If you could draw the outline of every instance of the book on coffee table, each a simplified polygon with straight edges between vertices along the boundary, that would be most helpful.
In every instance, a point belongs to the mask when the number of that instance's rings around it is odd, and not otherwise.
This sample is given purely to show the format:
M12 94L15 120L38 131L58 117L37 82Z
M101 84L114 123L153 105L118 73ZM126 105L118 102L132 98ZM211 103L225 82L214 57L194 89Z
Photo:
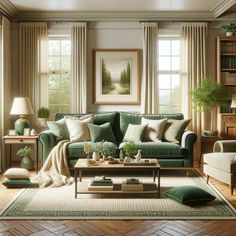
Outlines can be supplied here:
M151 161L147 159L141 159L140 161L136 161L136 160L128 162L124 162L124 165L135 166L135 165L137 166L141 165L139 166L143 166L147 165L147 166L156 164L156 163Z
M107 185L101 186L103 185L98 186L95 186L91 185L91 182L88 186L88 190L93 191L112 191L113 189L113 185L105 186Z
M143 191L143 184L140 180L139 182L139 179L134 179L130 178L132 179L128 179L124 181L122 181L122 191Z

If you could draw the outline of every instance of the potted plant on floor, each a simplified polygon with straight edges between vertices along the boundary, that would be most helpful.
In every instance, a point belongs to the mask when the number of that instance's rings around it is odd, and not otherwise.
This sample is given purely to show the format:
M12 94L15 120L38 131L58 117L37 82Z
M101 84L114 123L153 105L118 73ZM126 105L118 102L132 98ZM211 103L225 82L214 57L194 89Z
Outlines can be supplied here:
M44 107L40 107L37 112L38 120L38 122L41 127L45 127L48 125L46 124L48 117L49 119L50 114L50 110L48 108Z
M236 24L232 23L226 25L222 25L221 27L221 30L226 33L226 36L233 36L236 31Z
M33 162L31 156L32 158L32 148L27 146L25 146L25 147L18 150L17 155L19 155L21 158L21 162L20 164L21 168L25 168L26 169L31 170L33 166Z
M216 122L216 110L218 106L223 106L227 104L228 98L228 94L226 89L223 85L219 84L218 84L206 76L202 81L196 88L192 90L191 94L193 103L201 110L199 111L204 111L209 110L211 113L210 130L204 130L203 133L207 136L216 136L218 132L214 129L214 125Z

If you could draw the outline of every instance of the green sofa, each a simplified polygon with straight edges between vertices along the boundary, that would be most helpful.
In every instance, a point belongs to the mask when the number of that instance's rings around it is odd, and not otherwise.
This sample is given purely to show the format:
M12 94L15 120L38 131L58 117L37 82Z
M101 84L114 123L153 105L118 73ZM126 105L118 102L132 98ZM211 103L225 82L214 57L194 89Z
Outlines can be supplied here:
M180 141L179 143L174 143L165 141L159 142L135 142L135 146L137 150L141 149L143 158L156 158L159 162L162 167L192 167L194 158L193 155L193 146L196 139L196 134L190 131L185 130L183 134L181 134ZM158 120L166 118L170 119L183 120L183 114L179 113L175 114L150 114L150 115L126 112L109 112L105 113L94 113L94 124L99 125L110 122L117 143L107 143L113 151L113 155L118 157L119 153L119 149L122 148L122 143L124 136L129 124L140 124L142 117L147 119ZM39 134L39 140L42 145L42 159L43 163L44 163L51 149L55 146L58 141L57 139L49 129ZM85 158L85 154L83 150L83 142L76 142L68 145L67 152L67 157L69 166L71 169L79 158ZM56 122L61 119L65 116L76 117L80 117L85 114L57 114L55 118Z

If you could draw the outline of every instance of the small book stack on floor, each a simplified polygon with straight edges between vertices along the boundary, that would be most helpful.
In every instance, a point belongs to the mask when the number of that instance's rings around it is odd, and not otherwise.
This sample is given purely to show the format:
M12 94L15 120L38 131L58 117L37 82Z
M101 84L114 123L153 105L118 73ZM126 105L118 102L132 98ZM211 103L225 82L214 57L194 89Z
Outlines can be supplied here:
M95 191L109 191L113 190L113 183L112 179L104 176L97 176L92 180L91 181L88 187L88 190Z
M143 184L139 179L133 178L129 178L131 179L127 179L127 180L122 182L122 191L143 191Z

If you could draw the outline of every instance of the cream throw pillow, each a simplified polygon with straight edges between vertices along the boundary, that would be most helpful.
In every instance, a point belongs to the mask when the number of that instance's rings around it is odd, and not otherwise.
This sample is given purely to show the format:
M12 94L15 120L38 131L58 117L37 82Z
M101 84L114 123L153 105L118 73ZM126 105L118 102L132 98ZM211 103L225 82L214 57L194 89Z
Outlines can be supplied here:
M123 139L124 142L140 142L142 139L143 132L146 126L147 125L137 125L129 124L127 130Z
M179 143L181 140L182 135L184 131L188 125L190 123L191 119L181 120L168 119L166 126L166 128L164 134L164 139L167 141L175 143Z
M66 122L70 135L70 141L89 141L91 140L90 133L88 128L87 123L93 123L93 115L86 115L79 118L69 117L65 117Z
M143 117L142 116L141 124L143 125L147 125L146 130L145 128L144 139L146 141L150 141L157 142L161 140L163 136L164 131L167 120L168 119L155 120L147 119Z
M11 168L7 170L3 175L5 177L9 179L28 179L30 175L30 173L27 169L21 168Z

